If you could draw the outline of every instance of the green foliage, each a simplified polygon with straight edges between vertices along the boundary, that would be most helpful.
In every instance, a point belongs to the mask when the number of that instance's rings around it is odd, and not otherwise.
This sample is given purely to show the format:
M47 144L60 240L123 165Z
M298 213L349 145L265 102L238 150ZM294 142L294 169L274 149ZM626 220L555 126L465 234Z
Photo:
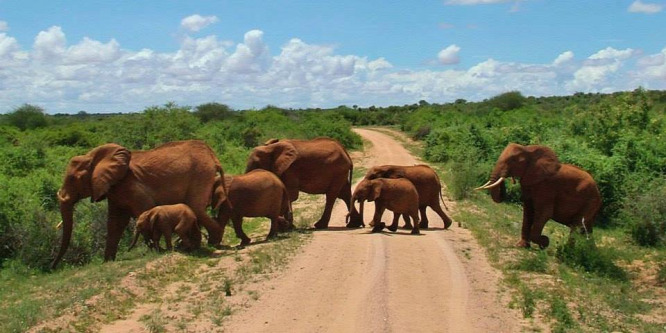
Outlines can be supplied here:
M513 268L524 271L542 273L546 273L548 269L548 255L546 251L526 251L520 259L513 266Z
M34 129L47 126L48 124L48 120L44 110L40 107L28 104L25 104L8 113L5 119L8 124L17 128L23 131L25 130Z
M486 103L492 107L496 108L503 111L507 111L517 109L521 107L525 104L525 97L518 91L511 91L493 97L489 99Z
M559 296L555 295L550 298L550 315L556 320L556 324L552 332L566 332L570 329L574 328L577 326L575 321L570 312L565 301Z
M633 239L638 245L645 246L656 246L666 244L666 180L662 180L648 185L644 192L636 196L627 197L625 204L626 208L623 212L622 216L627 222L629 231Z
M206 123L210 121L217 120L223 120L233 116L233 110L228 106L223 104L217 103L208 103L197 106L193 114L198 117L201 122Z
M590 273L596 274L600 276L620 281L628 281L627 273L613 262L612 256L607 249L599 249L596 245L593 239L587 239L583 236L573 234L569 242L558 245L556 252L557 258L562 262L572 267L578 268Z

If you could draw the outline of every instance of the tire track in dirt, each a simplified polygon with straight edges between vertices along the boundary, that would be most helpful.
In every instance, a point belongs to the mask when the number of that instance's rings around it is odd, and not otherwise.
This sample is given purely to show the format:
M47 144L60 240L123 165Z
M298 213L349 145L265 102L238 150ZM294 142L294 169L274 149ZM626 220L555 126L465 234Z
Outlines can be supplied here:
M280 275L258 287L261 299L228 318L223 327L228 332L475 332L483 331L508 332L519 330L518 313L507 309L507 300L499 291L500 274L489 265L482 249L478 246L468 230L452 226L452 230L443 230L443 222L432 210L428 210L431 229L423 231L421 236L413 236L403 229L393 233L371 234L369 228L349 230L344 227L346 208L339 200L334 208L329 230L315 232L312 240ZM355 129L358 133L373 144L362 161L355 161L355 167L368 167L381 164L413 165L419 162L400 144L385 134L367 129ZM366 223L375 211L373 203L366 203ZM390 220L391 214L385 212L384 221Z

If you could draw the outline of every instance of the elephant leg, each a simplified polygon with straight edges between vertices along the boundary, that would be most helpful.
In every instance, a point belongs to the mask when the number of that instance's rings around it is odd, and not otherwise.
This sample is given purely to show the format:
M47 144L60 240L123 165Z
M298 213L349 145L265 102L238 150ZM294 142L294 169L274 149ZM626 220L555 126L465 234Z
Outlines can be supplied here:
M414 220L414 227L411 232L411 234L420 234L420 227L418 211L414 210L416 211L414 211L410 213L412 217Z
M212 246L219 246L222 240L224 232L224 228L221 227L219 223L218 223L209 216L204 208L196 210L193 208L199 224L203 226L208 232L208 244ZM200 247L201 242L201 238L197 239L193 239L194 244L192 245L196 248Z
M372 221L374 224L374 228L373 226L372 232L378 232L382 231L385 226L385 223L381 222L381 218L385 209L384 205L381 202L377 201L375 203L375 212Z
M534 219L534 207L531 201L523 201L523 219L521 231L521 237L520 241L516 245L517 247L521 247L530 248L530 232Z
M322 216L319 221L318 221L313 225L317 229L324 229L328 228L328 226L330 219L333 207L336 197L337 196L333 194L329 192L329 193L326 194L326 202L324 211Z
M429 221L427 216L426 211L427 206L420 206L419 209L421 215L420 219L420 223L419 227L423 229L427 229L429 225Z
M553 210L552 205L542 206L535 207L533 224L532 224L529 236L529 240L539 245L540 248L543 249L547 248L549 244L549 238L541 233L542 232L546 222L551 218Z
M338 193L337 198L341 199L346 204L349 214L351 211L351 195L352 197L351 184L348 182L346 182Z
M444 229L448 229L451 225L452 223L452 219L445 213L441 207L438 202L436 205L432 205L431 207L440 217L443 220L444 224ZM422 219L427 218L425 214L425 206L421 211L421 215ZM427 222L425 224L427 227Z
M109 216L107 222L107 235L105 251L104 257L104 261L115 261L118 248L120 240L125 229L129 223L130 218L127 214L112 212L112 206L113 205L109 204Z
M278 224L279 222L277 217L274 217L270 218L271 223L270 225L270 229L267 237L266 240L277 237L278 233Z
M403 229L405 229L409 230L413 229L413 225L412 224L411 219L408 214L402 214L403 220L404 218L405 223L403 227Z
M199 229L196 227L196 223L186 223L182 222L178 223L174 229L174 232L180 237L181 241L180 248L187 250L192 250L192 245L189 238L188 232L192 229Z
M244 232L242 228L242 216L240 216L234 215L236 216L232 216L232 221L234 229L235 232L237 237L241 240L240 247L245 246L249 244L251 240Z
M402 214L393 212L395 213L394 214L393 220L391 225L386 228L393 232L397 231L399 222L399 219Z
M165 233L164 231L164 235L166 246L167 251L173 251L172 238L171 232L170 231L166 231Z

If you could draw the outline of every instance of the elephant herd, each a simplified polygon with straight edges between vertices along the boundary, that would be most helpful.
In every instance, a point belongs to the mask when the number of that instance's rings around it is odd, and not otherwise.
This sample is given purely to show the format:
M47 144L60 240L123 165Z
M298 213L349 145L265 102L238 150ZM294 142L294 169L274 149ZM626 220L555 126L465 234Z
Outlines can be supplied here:
M161 237L165 238L167 249L172 249L171 234L176 232L184 249L196 249L202 244L201 225L208 231L208 245L220 246L229 218L242 247L251 241L242 229L242 217L266 217L272 220L268 238L293 227L292 201L297 200L300 191L312 194L325 194L326 202L322 216L313 226L318 229L327 229L335 199L342 199L348 208L347 227L363 227L364 201L375 201L376 208L371 224L375 233L386 227L380 220L385 208L394 212L393 223L386 228L394 232L397 228L400 215L405 219L405 227L415 234L429 226L425 208L430 207L443 219L445 230L452 224L452 220L440 206L441 186L436 172L426 165L404 166L387 165L371 167L352 194L352 160L343 146L333 139L319 138L311 140L271 140L253 149L249 156L245 174L233 176L225 175L221 164L210 147L202 141L195 140L171 142L148 151L131 151L117 144L105 144L91 150L86 154L73 157L67 166L63 184L58 193L63 228L60 248L51 266L55 268L64 255L70 243L73 227L74 206L79 200L90 197L92 202L108 199L107 237L104 257L105 261L115 259L120 239L131 218L137 218L135 233L130 248L134 247L141 235L148 246L158 250ZM505 193L504 179L508 177L520 177L524 213L521 237L518 246L529 247L531 241L543 248L548 246L549 238L541 234L545 223L551 218L575 230L580 228L587 233L591 232L594 219L601 205L599 190L591 176L577 167L559 162L554 152L546 147L509 144L500 156L488 182L477 189L489 189L494 201L501 202ZM207 214L208 207L218 211L215 219Z

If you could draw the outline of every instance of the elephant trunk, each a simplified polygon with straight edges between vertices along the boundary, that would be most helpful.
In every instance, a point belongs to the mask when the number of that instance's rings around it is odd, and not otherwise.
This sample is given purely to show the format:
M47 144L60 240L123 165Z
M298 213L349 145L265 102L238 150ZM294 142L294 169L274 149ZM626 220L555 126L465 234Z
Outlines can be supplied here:
M131 251L133 249L137 242L140 236L140 232L137 230L135 230L133 239L128 249L128 251Z
M70 243L73 229L73 212L76 201L70 199L70 197L63 195L62 190L58 192L58 198L60 202L60 208L62 220L62 226L63 228L61 245L57 255L51 265L51 269L55 269L60 261L64 255Z

